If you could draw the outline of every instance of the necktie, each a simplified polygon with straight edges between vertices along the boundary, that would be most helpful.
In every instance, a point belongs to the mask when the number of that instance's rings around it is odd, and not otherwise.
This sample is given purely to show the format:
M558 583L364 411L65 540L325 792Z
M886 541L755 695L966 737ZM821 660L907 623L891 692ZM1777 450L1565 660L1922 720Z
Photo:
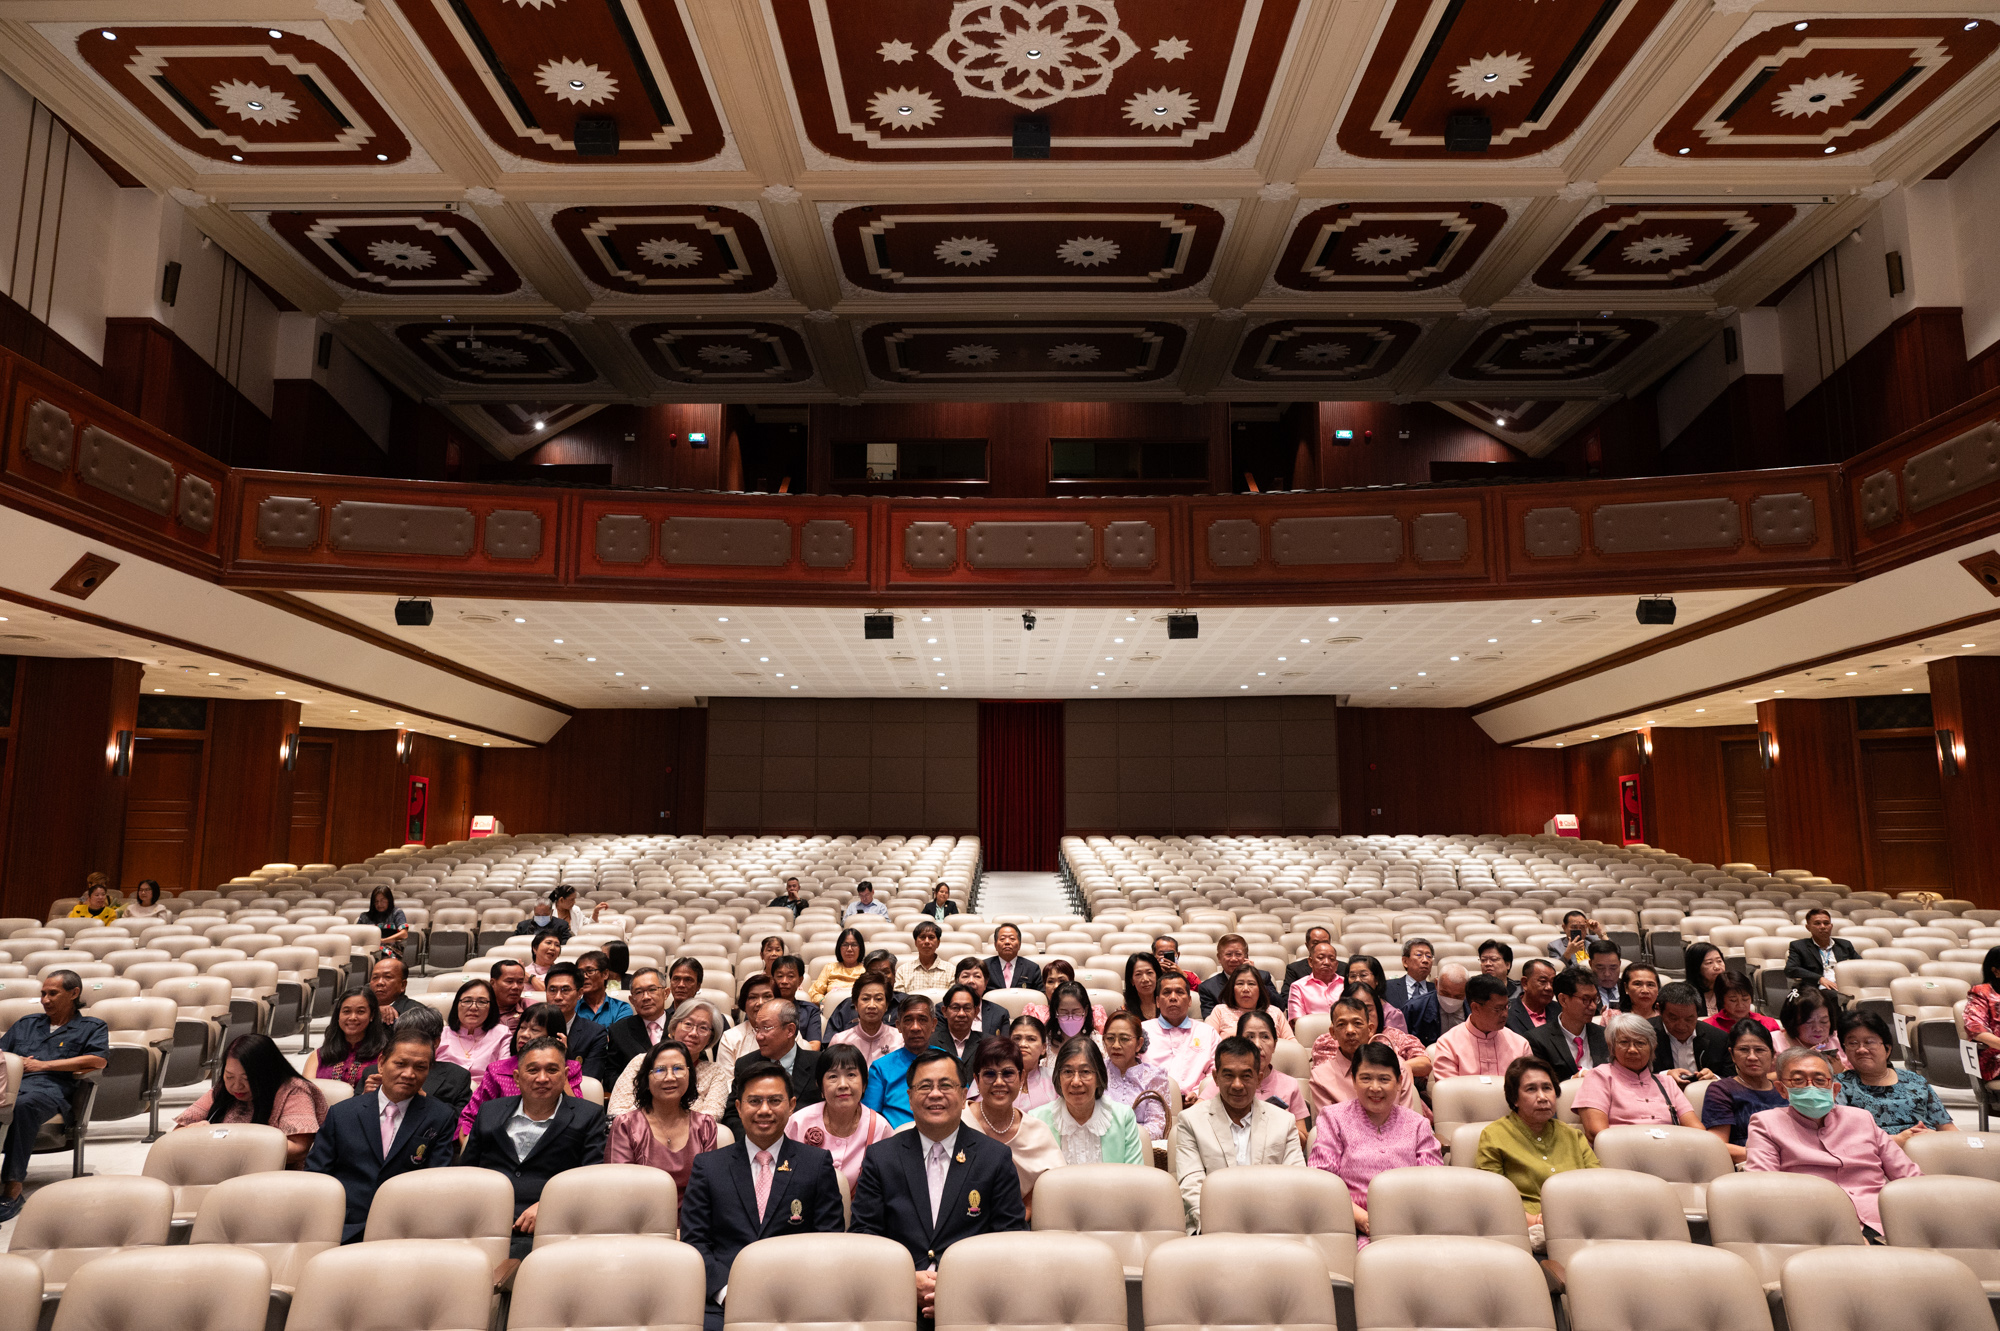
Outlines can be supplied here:
M932 1222L936 1224L943 1191L946 1168L945 1148L943 1143L930 1143L927 1156L927 1180L929 1186Z
M392 1149L397 1132L397 1127L402 1109L400 1104L385 1102L381 1116L382 1152L386 1160Z
M1582 1068L1586 1060L1584 1036L1578 1035L1573 1038L1576 1064L1578 1068Z
M767 1207L772 1182L772 1156L769 1150L759 1150L755 1156L756 1168L755 1183L755 1192L760 1223L764 1217Z

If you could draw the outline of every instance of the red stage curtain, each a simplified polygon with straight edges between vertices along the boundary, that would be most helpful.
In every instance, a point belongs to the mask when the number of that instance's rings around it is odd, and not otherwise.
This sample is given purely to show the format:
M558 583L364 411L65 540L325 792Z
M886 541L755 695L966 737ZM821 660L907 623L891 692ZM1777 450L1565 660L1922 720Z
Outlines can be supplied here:
M979 708L979 829L984 867L989 870L1055 872L1064 821L1064 710L1061 702L981 702Z

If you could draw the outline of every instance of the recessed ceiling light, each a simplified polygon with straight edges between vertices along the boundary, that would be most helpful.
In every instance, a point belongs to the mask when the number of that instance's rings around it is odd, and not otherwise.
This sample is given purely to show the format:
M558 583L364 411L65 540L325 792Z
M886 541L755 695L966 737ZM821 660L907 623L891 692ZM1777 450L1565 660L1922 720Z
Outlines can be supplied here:
M1794 31L1805 31L1809 26L1808 22L1801 21L1794 24Z
M1093 684L1088 687L1093 690L1097 690L1100 686Z
M1487 640L1489 644L1497 644L1499 640L1496 638L1490 638Z
M447 738L456 740L459 737L455 734L450 734L447 737Z
M776 678L783 678L785 677L783 672L776 672Z
M1775 694L1783 694L1787 691L1783 689L1774 689L1773 692Z
M1267 672L1261 672L1257 672L1257 677L1267 677Z
M1915 690L1913 688L1905 687L1900 691L1907 692L1912 692Z
M1136 622L1136 616L1127 616L1125 622Z
M1597 739L1601 737L1599 734L1592 734L1591 737L1593 739Z
M231 160L239 163L245 160L241 154L231 154Z
M260 101L252 100L245 103L249 108L255 110L264 110L264 104Z
M380 162L386 162L390 159L387 154L378 153L376 156L376 160Z
M359 709L350 709L350 714L358 714Z
M792 688L791 689L795 690L799 688L799 685L794 684L788 687Z
M275 692L277 696L285 696L286 691L280 690Z
M1830 155L1837 152L1837 147L1833 145L1827 145L1823 150L1823 154Z
M1339 617L1329 617L1328 622L1331 623L1336 623L1340 622Z
M560 638L556 638L551 641L556 644L560 645L564 643L564 640Z
M482 744L482 747L491 747L490 742L486 742Z
M1539 624L1543 622L1540 618L1535 618L1530 620L1531 624Z
M527 621L522 617L515 617L514 622L518 624L523 624Z
M1114 643L1119 644L1123 644L1124 640L1121 636L1114 638Z
M597 659L593 656L589 656L584 659L588 662L594 663Z
M625 672L620 671L614 672L614 676L619 677L623 677Z
M760 663L768 663L769 658L766 656L764 656L759 658Z
M922 616L920 621L925 623L932 622L932 617L925 615L927 616Z
M1844 673L1848 676L1856 676L1859 672L1851 670Z
M641 691L649 691L650 686L639 686Z
M949 691L949 685L939 685L940 691Z
M740 638L738 643L744 644L748 644L750 640L747 638Z
M726 617L718 617L717 622L722 623L726 623L730 620Z
M1418 677L1427 677L1427 672L1423 671L1420 671L1416 673Z
M1561 748L1565 747L1563 742L1558 741L1554 747Z
M1251 686L1244 684L1239 686L1238 688L1246 690Z
M1975 20L1966 23L1963 28L1964 31L1973 31L1979 27L1979 22Z
M115 41L117 37L115 33L109 30L102 30L100 34L103 39Z
M1389 686L1391 691L1397 691L1399 688L1399 686Z
M1697 714L1705 713L1706 708L1698 708L1694 709Z
M1459 656L1454 655L1454 656L1449 657L1449 661L1456 662L1460 660Z
M941 678L944 677L945 672L935 672L937 677ZM1101 674L1102 672L1098 672Z
M152 691L155 693L165 693L165 688L154 688Z
M1280 656L1276 659L1280 662L1285 662L1288 658L1284 656Z
M206 672L211 677L218 677L220 672Z
M1303 644L1309 644L1311 639L1307 638L1301 638L1299 641Z
M1965 649L1971 649L1976 647L1976 643L1964 643L1960 645Z
M936 644L938 640L936 637L931 637L926 640L928 644Z
M274 39L281 39L284 35L281 30L273 29L267 30L268 36Z

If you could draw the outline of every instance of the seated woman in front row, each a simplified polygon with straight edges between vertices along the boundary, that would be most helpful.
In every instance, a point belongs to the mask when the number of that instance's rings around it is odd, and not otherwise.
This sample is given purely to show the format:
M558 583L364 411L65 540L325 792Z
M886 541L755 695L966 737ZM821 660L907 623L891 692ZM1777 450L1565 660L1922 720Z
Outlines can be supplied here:
M224 1056L221 1068L209 1089L177 1117L175 1127L184 1128L199 1124L255 1123L279 1128L287 1136L287 1168L300 1169L328 1112L328 1103L313 1081L298 1074L268 1035L248 1034L233 1040Z
M1077 1036L1062 1043L1055 1061L1056 1099L1030 1111L1029 1116L1039 1120L1057 1136L1065 1164L1094 1163L1145 1164L1145 1138L1131 1110L1105 1097L1108 1074L1101 1051L1089 1036Z
M1924 1074L1895 1067L1890 1060L1894 1042L1887 1024L1874 1012L1851 1013L1839 1023L1839 1039L1852 1070L1836 1073L1843 1103L1869 1111L1879 1128L1903 1146L1911 1136L1927 1131L1955 1131L1957 1127Z
M1592 1143L1606 1127L1626 1125L1679 1125L1699 1129L1703 1126L1676 1082L1653 1071L1658 1033L1650 1021L1631 1013L1614 1013L1605 1024L1612 1060L1586 1071L1572 1106Z
M1527 1215L1531 1241L1539 1257L1545 1250L1540 1194L1543 1183L1554 1173L1601 1166L1583 1131L1557 1120L1559 1089L1552 1066L1540 1058L1524 1057L1512 1061L1503 1079L1503 1095L1512 1112L1488 1125L1480 1134L1476 1166L1500 1174L1516 1187Z

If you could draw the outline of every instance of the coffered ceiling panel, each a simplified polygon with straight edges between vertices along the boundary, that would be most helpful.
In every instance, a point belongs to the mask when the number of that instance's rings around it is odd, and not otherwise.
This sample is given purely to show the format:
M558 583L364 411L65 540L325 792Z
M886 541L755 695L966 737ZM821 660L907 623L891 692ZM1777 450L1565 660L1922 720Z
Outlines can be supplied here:
M1491 399L1467 400L1444 404L1498 428L1514 432L1531 431L1545 422L1564 404L1560 401L1551 400Z
M692 163L715 157L724 148L725 134L679 6L668 0L397 0L397 7L470 115L496 146L530 163L600 165ZM587 141L593 128L615 132L615 157L587 152L577 144L580 127Z
M270 213L266 219L269 228L330 280L352 291L384 295L433 295L494 296L514 293L523 286L520 277L477 221L463 214L448 212L323 212L302 210Z
M1670 0L1396 0L1367 58L1337 132L1338 150L1363 159L1445 158L1447 120L1456 113L1483 117L1492 134L1488 157L1516 158L1542 152L1563 142L1581 125L1673 4Z
M494 426L509 437L523 440L558 433L601 409L602 404L530 402L486 402L479 404L479 409Z
M759 224L744 212L715 205L684 207L636 206L587 206L561 209L551 219L551 227L589 281L609 291L648 295L743 294L768 290L777 283L777 273Z
M342 55L318 42L281 29L224 25L174 26L124 25L87 29L73 36L76 53L159 132L186 151L214 161L281 167L309 167L397 165L410 157L410 143Z
M768 322L668 323L648 323L631 329L630 337L649 367L660 377L679 384L737 386L798 383L813 377L812 361L801 335L792 327Z
M1300 0L1118 0L961 0L949 6L936 0L764 0L765 11L782 47L790 98L808 144L835 163L1011 160L1018 117L1045 118L1051 161L1210 161L1237 153L1253 140L1275 87Z
M572 385L592 382L599 376L568 336L548 327L526 323L451 323L409 323L396 328L397 337L437 374L460 383L491 386Z
M1655 138L1658 151L1677 156L1775 158L1828 156L1867 148L1892 134L1987 61L2000 41L2000 24L1968 17L1887 18L1815 18L1779 23L1729 50Z
M1720 278L1792 221L1798 210L1786 204L1764 204L1702 208L1678 206L1623 206L1598 209L1581 219L1553 250L1534 277L1543 288L1575 290L1664 290L1694 286Z
M1351 321L1289 319L1264 324L1251 330L1244 339L1233 366L1235 377L1247 381L1309 385L1338 383L1376 378L1396 368L1421 332L1417 324L1397 320Z
M838 212L829 222L845 279L859 289L889 292L1159 292L1186 289L1207 277L1225 221L1215 208L1192 203L1118 204L1015 204L867 205Z
M1296 222L1274 275L1277 284L1302 291L1416 291L1442 286L1466 274L1507 221L1507 209L1497 204L1469 201L1452 203L1416 202L1334 203L1307 213Z
M1034 383L1067 385L1075 390L1157 380L1175 371L1186 335L1179 325L1161 322L962 322L950 323L878 323L863 331L862 340L870 371L880 380L892 383Z
M1635 348L1657 330L1651 321L1626 319L1549 319L1508 320L1489 327L1454 364L1450 374L1461 380L1501 383L1587 379L1603 374L1627 358Z

